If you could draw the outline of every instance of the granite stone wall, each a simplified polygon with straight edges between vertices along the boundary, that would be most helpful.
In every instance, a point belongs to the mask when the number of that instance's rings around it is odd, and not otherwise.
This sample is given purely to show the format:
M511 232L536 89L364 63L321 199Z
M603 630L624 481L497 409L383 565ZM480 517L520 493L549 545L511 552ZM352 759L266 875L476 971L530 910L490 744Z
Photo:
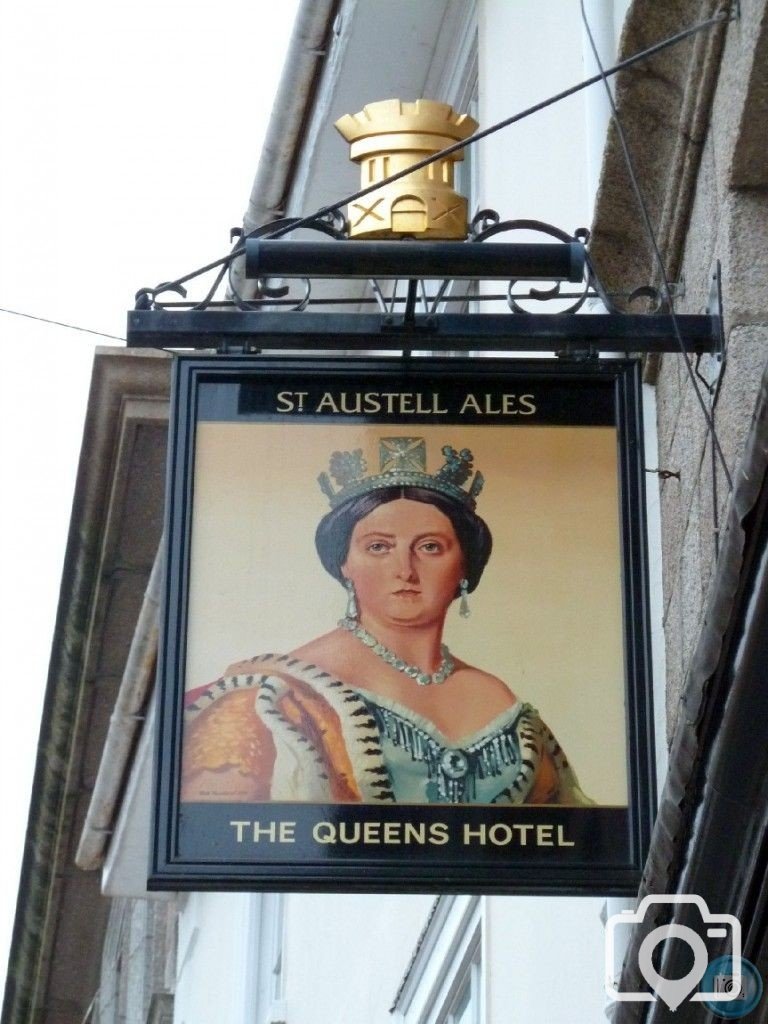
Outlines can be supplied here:
M741 471L740 461L768 354L768 18L765 0L742 0L738 19L713 27L627 74L616 90L620 115L670 280L679 285L674 307L681 313L706 313L716 264L721 266L725 357L722 363L708 356L690 362L700 393L713 416L722 453L732 479ZM729 498L728 478L713 453L707 423L681 355L667 354L646 362L646 379L656 383L659 454L648 453L647 464L675 473L661 480L664 627L667 665L667 735L673 731L691 653L704 623L706 596L715 571L718 534ZM592 253L608 289L619 292L659 280L614 129L609 136L595 220ZM621 47L625 57L672 33L724 11L729 5L706 0L659 4L651 0L636 0L629 14Z

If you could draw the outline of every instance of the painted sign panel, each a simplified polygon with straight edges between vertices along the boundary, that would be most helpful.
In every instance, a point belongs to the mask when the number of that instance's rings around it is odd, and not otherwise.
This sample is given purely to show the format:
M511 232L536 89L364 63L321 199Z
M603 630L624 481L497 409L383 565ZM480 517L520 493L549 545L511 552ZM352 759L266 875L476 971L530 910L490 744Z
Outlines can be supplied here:
M626 360L597 367L495 360L387 361L179 357L176 368L167 529L168 568L162 653L156 830L151 881L152 887L541 892L629 892L636 889L653 807L645 600L644 532L637 365Z

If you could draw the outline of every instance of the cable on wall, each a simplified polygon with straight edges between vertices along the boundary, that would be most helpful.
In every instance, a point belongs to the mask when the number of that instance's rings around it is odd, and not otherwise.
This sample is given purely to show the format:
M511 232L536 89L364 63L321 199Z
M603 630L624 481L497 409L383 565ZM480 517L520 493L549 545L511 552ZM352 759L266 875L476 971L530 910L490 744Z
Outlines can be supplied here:
M730 492L733 488L732 478L716 432L713 415L707 407L690 361L685 350L668 277L643 194L639 184L626 137L608 81L608 72L604 70L584 7L584 0L580 0L581 16L595 61L600 73L597 77L603 83L612 112L612 118L621 146L627 172L640 212L647 238L650 244L662 285L662 295L668 307L675 337L691 383L705 420L713 449L716 452ZM717 20L722 21L730 17L729 11L725 11Z
M329 205L323 206L311 214L282 225L271 233L261 236L266 239L276 239L316 220L333 215L347 205L412 173L476 143L540 111L649 58L666 49L679 43L700 32L714 27L731 19L730 10L724 10L713 17L689 27L605 69L598 63L601 72L592 76L474 134L422 159L384 179L350 194ZM241 243L236 245L230 253L172 281L152 289L142 289L137 295L155 294L167 290L174 290L178 292L185 283L214 269L229 265L245 252L245 246ZM216 288L221 279L217 277Z

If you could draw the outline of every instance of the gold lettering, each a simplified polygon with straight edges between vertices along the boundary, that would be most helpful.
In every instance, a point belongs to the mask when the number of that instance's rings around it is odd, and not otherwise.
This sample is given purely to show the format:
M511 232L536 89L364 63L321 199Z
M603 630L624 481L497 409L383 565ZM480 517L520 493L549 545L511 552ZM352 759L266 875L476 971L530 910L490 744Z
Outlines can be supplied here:
M554 845L552 837L553 829L552 825L543 824L536 826L536 844L539 846L552 846Z
M493 844L498 846L507 845L512 841L513 835L512 829L509 825L502 823L496 823L488 829L488 837Z
M253 821L253 842L258 843L263 835L267 838L270 843L275 843L277 834L276 822L271 822L265 826L261 826L258 821Z
M229 825L236 829L236 843L243 843L243 831L251 822L246 820L247 821L230 821Z
M564 832L564 826L558 824L557 829L557 845L560 846L572 847L575 846L575 842L571 841L565 839Z
M519 840L519 845L523 846L527 845L527 832L535 827L531 824L518 824L514 826L518 831L520 835Z
M332 394L329 392L325 392L322 397L316 408L316 412L320 412L327 409L338 414L339 410L335 403Z
M296 822L292 821L281 821L279 827L279 843L291 843L295 842L295 832Z
M442 822L436 822L430 824L429 830L430 842L435 845L443 845L449 841L449 833L447 824Z
M380 832L381 830L381 823L377 822L365 821L363 827L363 842L367 844L377 844L381 842Z
M388 845L399 844L401 841L400 834L400 824L397 822L385 822L383 828L383 842Z
M521 407L520 411L520 415L532 415L537 411L534 399L534 395L530 394L520 395L519 402Z
M331 822L321 821L314 825L312 834L315 841L320 844L336 843L336 827Z
M359 842L361 837L361 828L358 822L353 823L342 821L339 824L338 836L340 841L345 844L353 844Z
M416 394L416 413L425 415L434 414L446 414L448 410L440 407L440 397L439 393L433 392L429 397L420 392Z
M364 396L364 412L369 413L375 413L381 411L381 403L379 395L376 393L366 393Z
M486 841L486 832L485 825L480 825L478 829L472 829L470 825L465 822L463 829L463 843L466 845L471 843L473 839L477 839L481 845L485 845Z
M404 842L409 843L413 841L420 844L425 844L426 832L425 824L422 822L416 825L411 822L406 822L404 826Z
M470 393L467 394L459 411L463 415L468 409L478 414L482 414L482 411L474 395Z
M282 391L277 394L277 401L278 403L276 411L281 412L304 411L304 399L308 396L308 392L300 392Z
M360 393L354 393L354 404L352 408L348 407L351 403L347 402L347 392L342 392L340 397L341 399L341 412L348 414L359 414L361 410L361 397Z

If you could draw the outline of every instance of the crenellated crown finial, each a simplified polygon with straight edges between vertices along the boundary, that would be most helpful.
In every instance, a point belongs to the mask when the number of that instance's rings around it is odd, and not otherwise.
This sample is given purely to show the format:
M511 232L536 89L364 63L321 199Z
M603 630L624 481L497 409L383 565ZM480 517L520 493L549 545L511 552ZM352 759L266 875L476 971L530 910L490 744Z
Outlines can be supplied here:
M448 104L426 99L418 99L411 102L392 99L368 104L359 113L343 115L334 125L350 144L350 158L361 167L361 187L366 187L410 166L420 160L472 135L478 123L467 114L459 114ZM454 190L454 163L463 159L463 151L458 151L373 192L350 205L348 211L351 238L396 238L406 236L446 240L467 238L467 199Z

